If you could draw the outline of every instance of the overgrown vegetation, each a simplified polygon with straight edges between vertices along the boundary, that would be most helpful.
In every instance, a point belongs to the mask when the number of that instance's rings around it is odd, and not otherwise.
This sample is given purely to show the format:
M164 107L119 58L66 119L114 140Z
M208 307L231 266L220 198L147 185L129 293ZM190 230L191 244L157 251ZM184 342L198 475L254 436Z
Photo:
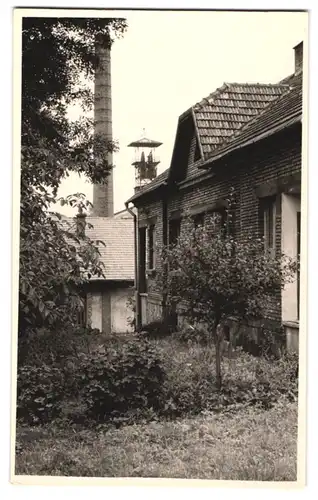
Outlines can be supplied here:
M101 276L103 271L99 261L98 242L92 242L86 237L79 237L65 221L61 224L61 215L50 212L50 208L58 201L57 194L60 183L71 172L76 172L95 182L105 182L111 167L108 163L106 153L116 147L112 142L102 141L94 132L92 119L86 118L70 121L68 115L69 107L75 104L81 105L83 113L92 110L93 98L91 83L95 69L99 63L95 50L95 39L105 46L109 46L115 38L125 32L126 24L123 19L106 19L30 18L24 17L22 29L22 119L21 144L20 251L19 322L19 339L44 328L54 333L67 325L74 326L78 310L82 309L81 288L91 275ZM76 194L59 201L77 207L82 211L90 205L81 195Z
M227 407L236 405L238 409L243 405L260 405L265 409L270 408L282 395L294 401L297 397L298 356L287 355L275 361L254 357L238 349L231 353L231 357L225 356L223 364L224 378L222 389L218 388L215 372L215 349L213 345L203 346L195 343L190 346L183 344L172 338L148 341L143 336L135 335L114 342L112 338L89 352L73 355L52 366L47 363L42 363L35 367L31 365L23 365L19 366L18 391L18 419L33 425L40 424L59 417L63 426L62 410L75 403L76 410L67 412L67 425L77 424L93 426L103 423L119 426L150 419L172 419L197 414L206 410L216 412L222 411Z
M196 477L208 478L286 480L295 480L298 374L298 359L296 355L285 356L275 361L260 357L255 357L238 349L233 350L230 357L224 353L222 390L218 390L215 374L215 349L212 343L204 345L194 342L189 345L170 336L164 339L147 340L141 335L125 336L106 339L102 345L92 347L83 354L73 355L61 363L60 370L40 364L35 368L26 365L20 368L21 383L19 387L16 474L46 474L91 476ZM288 460L283 458L281 448L288 453Z
M171 270L168 276L163 273L165 291L172 306L186 304L185 315L196 325L172 335L169 321L149 324L142 332L123 336L105 336L94 330L77 326L77 314L82 306L81 296L90 277L102 274L98 244L79 234L48 209L57 199L58 186L69 171L85 174L92 182L106 182L110 167L104 154L116 147L113 143L102 143L94 136L90 119L68 122L67 107L79 101L85 112L93 107L90 87L80 85L82 74L86 73L89 81L98 62L94 53L95 38L107 46L126 29L125 21L116 19L27 19L23 21L22 141L19 327L18 355L17 446L16 473L21 474L46 474L92 476L196 477L222 479L295 480L298 356L285 355L277 359L256 358L234 346L227 350L219 326L230 316L243 319L260 315L267 297L277 292L294 269L292 263L264 254L261 241L236 242L227 232L214 233L213 225L196 229L181 237L177 245L166 249L164 267ZM77 207L81 213L88 205L83 196L74 194L60 201ZM263 351L273 342L269 331ZM202 322L208 328L198 328Z
M159 477L173 478L274 481L296 481L297 447L297 404L289 402L283 399L270 410L265 412L255 407L244 408L240 411L217 414L205 413L195 418L155 422L127 426L117 430L101 427L97 429L62 429L52 425L33 429L22 427L18 428L16 468L17 474L100 477Z
M194 325L204 324L214 343L216 354L215 359L216 381L219 389L222 385L222 359L221 344L223 337L223 324L231 318L237 322L261 319L265 316L269 300L275 298L287 283L295 279L297 264L287 257L278 254L274 255L264 249L264 240L247 237L242 241L235 238L231 230L231 217L233 212L234 194L230 193L228 203L227 224L222 227L217 216L206 217L206 224L195 227L191 218L183 223L183 230L175 244L165 248L162 254L162 268L170 271L158 274L157 282L167 297L168 305Z

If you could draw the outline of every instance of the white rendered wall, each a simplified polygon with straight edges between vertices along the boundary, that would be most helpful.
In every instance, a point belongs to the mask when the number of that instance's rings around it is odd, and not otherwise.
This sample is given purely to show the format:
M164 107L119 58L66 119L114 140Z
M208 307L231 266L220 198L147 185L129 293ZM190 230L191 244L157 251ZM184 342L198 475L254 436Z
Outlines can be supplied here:
M282 252L286 255L294 259L297 259L297 211L300 212L300 198L292 195L282 194ZM295 280L291 283L286 285L282 293L282 322L291 321L297 321L297 277L295 273Z

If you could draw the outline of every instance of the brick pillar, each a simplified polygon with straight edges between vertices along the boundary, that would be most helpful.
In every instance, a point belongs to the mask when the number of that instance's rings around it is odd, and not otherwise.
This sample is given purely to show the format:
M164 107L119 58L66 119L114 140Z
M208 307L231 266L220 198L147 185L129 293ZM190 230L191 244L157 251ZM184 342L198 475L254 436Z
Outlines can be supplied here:
M94 100L94 111L95 135L106 141L112 140L112 114L111 91L111 57L110 48L105 47L96 39L96 53L99 59L99 64L95 71ZM104 184L94 184L93 189L93 215L107 217L112 216L114 212L113 207L113 173L112 170ZM113 162L112 153L107 154L108 163L112 165Z

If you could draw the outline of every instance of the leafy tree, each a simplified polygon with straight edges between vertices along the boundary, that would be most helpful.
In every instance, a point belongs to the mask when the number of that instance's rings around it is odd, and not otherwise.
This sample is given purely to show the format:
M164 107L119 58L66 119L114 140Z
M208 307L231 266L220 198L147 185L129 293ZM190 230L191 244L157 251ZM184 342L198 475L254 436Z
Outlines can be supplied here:
M174 307L179 306L182 315L192 322L205 323L215 344L216 354L216 376L218 387L222 386L221 359L221 351L220 346L221 340L220 327L223 321L231 317L240 320L263 317L270 298L275 298L286 282L294 279L296 267L295 263L283 256L274 256L264 251L264 241L250 236L244 241L238 241L227 231L222 230L215 217L211 217L204 226L193 227L193 223L190 219L185 223L186 230L182 231L177 243L169 248L165 248L162 255L163 267L169 271L164 275L158 277L159 284L166 293L168 298L168 304Z
M106 153L117 148L114 142L103 142L99 137L94 137L93 120L84 116L93 107L92 78L99 62L95 52L95 39L109 47L115 38L122 35L127 27L124 19L24 18L22 28L22 91L20 233L19 334L24 336L28 330L35 330L44 326L53 330L61 324L74 321L76 310L81 306L80 289L91 274L102 275L102 269L98 259L98 243L78 235L60 215L51 211L51 207L57 202L57 194L60 183L71 172L82 174L94 182L106 182L111 165L107 164ZM74 194L59 202L77 206L81 212L90 205L82 195ZM68 111L72 105L80 105L84 115L72 122L68 117Z

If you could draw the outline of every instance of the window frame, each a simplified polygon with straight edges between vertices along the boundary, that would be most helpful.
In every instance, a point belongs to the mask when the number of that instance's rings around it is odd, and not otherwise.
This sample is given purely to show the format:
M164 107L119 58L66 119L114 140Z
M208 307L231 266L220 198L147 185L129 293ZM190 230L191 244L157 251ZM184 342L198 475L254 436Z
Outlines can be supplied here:
M277 195L266 197L261 199L261 228L262 236L264 240L264 250L274 256L276 252L276 238L277 230L276 232L277 212Z
M155 246L156 224L152 223L148 225L147 230L147 271L154 271L156 267L156 255Z
M175 218L170 218L168 222L168 246L170 247L173 245L177 244L179 238L181 233L181 217L173 217ZM172 229L174 226L174 230L176 227L177 229L172 242L171 239Z
M206 214L213 217L218 216L220 217L220 232L222 236L226 236L226 235L230 234L230 228L229 226L226 207L221 207L216 209L210 210L207 211Z
M199 227L204 227L205 221L205 212L201 212L192 216L193 222L195 229L196 229Z

